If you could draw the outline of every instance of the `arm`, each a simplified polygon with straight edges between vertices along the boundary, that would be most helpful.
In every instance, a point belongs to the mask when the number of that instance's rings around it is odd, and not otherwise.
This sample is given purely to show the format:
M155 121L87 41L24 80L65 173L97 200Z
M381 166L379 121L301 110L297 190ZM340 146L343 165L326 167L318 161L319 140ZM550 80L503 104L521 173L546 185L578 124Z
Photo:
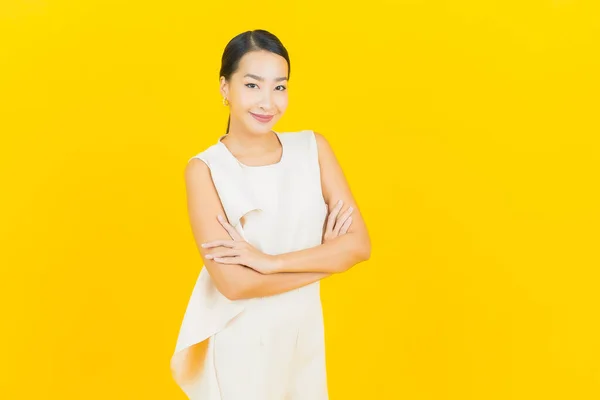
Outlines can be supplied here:
M228 233L215 216L225 214L212 179L209 167L201 160L196 158L189 161L185 169L185 181L186 185L188 214L194 238L208 272L216 287L224 296L232 300L256 297L268 296L281 293L307 285L328 276L328 273L315 273L305 272L264 275L242 265L236 264L220 264L210 259L206 259L206 255L219 250L218 248L204 249L200 245L208 240L231 239Z
M353 223L346 234L315 247L276 256L277 272L320 272L337 273L346 271L355 265L370 258L371 247L369 234L341 167L330 145L324 136L315 132L318 151L323 196L331 211L336 205L333 201L342 200L345 207L350 207L354 209L352 216Z
M252 298L270 296L286 292L315 282L331 275L330 273L308 272L286 272L271 274L262 274L255 271L253 269L241 266L247 274L247 278L243 278L241 273L237 276L241 279L237 286L228 298L235 300ZM230 268L229 267L236 267L239 265L224 265L222 263L220 267Z
M297 251L282 254L274 256L276 260L276 272L281 273L315 272L336 273L340 273L349 269L353 266L369 259L369 255L362 249L356 245L361 239L357 234L348 232L346 235L339 236L329 241L314 247Z

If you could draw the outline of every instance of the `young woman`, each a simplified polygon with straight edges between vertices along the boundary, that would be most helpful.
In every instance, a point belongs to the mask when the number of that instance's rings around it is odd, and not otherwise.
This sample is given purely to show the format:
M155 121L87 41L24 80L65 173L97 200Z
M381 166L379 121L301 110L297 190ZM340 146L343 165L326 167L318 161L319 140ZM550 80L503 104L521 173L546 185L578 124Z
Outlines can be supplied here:
M341 273L370 257L370 240L367 230L336 157L324 136L311 130L282 133L271 130L287 109L290 68L288 53L277 37L264 30L243 32L231 40L224 50L220 75L220 90L230 114L226 134L219 137L216 143L190 159L185 170L189 217L194 237L204 262L187 307L171 364L174 379L191 400L323 400L328 398L326 375L322 311L320 296L320 280L334 273Z

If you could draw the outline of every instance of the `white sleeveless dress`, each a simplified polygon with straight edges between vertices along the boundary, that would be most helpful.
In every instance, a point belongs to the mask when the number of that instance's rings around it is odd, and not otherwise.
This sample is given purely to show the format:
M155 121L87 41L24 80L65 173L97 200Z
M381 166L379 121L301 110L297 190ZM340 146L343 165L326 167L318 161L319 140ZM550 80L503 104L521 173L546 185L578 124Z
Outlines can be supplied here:
M324 400L328 398L325 358L323 323L319 281L275 296L232 301L226 298L215 287L206 268L202 268L191 295L180 330L174 354L171 359L171 369L175 381L191 400ZM283 154L279 163L263 166L247 166L238 161L221 141L226 135L221 136L216 143L192 158L200 158L210 167L213 180L228 220L247 241L262 252L274 255L310 248L321 244L327 208L322 195L317 148L314 132L309 129L296 132L276 133L283 147ZM239 221L245 215L244 227Z

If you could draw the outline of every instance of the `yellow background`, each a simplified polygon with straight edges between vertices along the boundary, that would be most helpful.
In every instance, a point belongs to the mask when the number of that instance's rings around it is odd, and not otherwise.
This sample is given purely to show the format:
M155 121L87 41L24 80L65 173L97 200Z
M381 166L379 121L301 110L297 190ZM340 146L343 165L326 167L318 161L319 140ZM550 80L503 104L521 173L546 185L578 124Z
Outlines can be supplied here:
M600 399L599 254L599 67L600 11L597 1L552 0L468 1L421 0L350 2L145 1L1 0L0 7L0 161L1 366L0 399L184 399L170 377L169 363L184 310L201 264L187 220L183 174L187 159L215 142L226 126L227 114L218 91L219 60L227 41L244 30L263 28L279 36L291 55L290 106L276 131L312 129L327 135L343 166L371 232L373 247L371 260L322 283L331 399Z

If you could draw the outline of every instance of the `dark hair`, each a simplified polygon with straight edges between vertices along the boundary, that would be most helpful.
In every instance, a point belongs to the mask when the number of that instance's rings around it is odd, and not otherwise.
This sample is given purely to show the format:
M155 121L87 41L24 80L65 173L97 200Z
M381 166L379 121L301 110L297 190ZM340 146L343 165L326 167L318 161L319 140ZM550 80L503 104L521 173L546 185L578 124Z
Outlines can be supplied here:
M256 29L258 30L246 31L236 36L228 43L223 52L220 73L219 77L223 76L226 80L230 79L232 74L238 69L239 63L242 58L247 52L265 50L280 55L287 61L288 67L288 80L290 75L291 69L290 62L287 50L276 36L265 30ZM230 122L229 116L227 127L226 134L229 132Z

